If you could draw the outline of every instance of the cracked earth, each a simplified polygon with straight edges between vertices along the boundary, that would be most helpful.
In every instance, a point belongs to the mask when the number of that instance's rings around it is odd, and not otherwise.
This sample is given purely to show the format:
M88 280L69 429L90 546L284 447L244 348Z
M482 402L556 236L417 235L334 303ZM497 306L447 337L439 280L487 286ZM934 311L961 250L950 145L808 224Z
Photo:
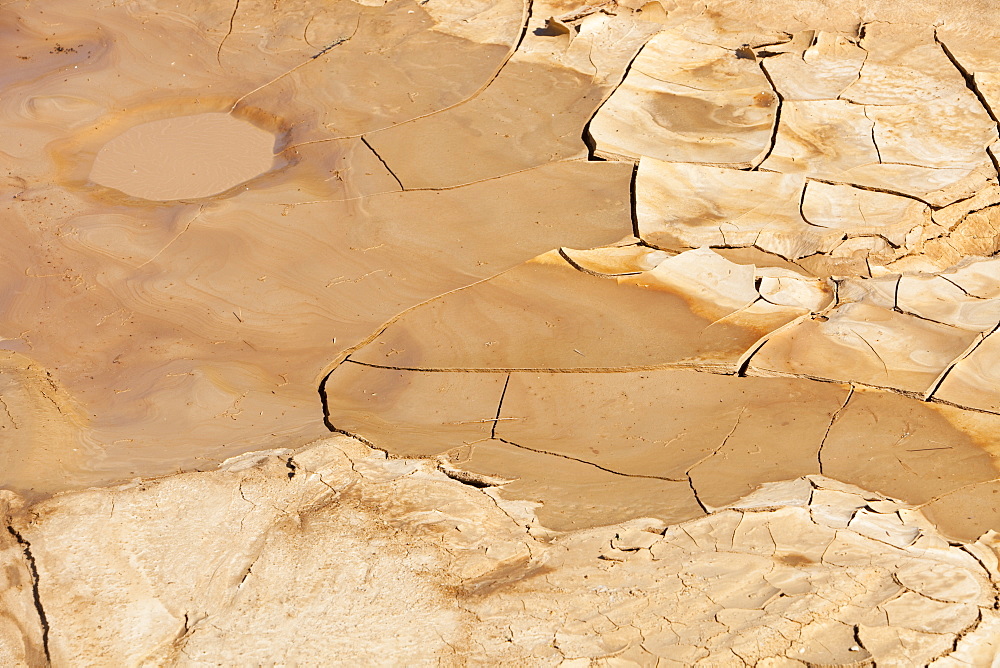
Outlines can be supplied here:
M871 3L506 0L285 0L197 2L0 2L0 185L6 233L0 256L0 506L0 657L5 665L424 664L836 666L989 665L1000 656L1000 501L1000 134L1000 16L992 5Z

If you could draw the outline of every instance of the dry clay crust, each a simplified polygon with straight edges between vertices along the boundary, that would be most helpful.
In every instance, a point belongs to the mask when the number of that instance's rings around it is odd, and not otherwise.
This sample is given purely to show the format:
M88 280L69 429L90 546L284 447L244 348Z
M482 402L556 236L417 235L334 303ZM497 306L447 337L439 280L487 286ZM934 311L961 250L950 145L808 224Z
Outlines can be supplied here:
M7 562L1 619L6 663L75 662L90 655L112 664L252 660L346 656L345 662L600 662L813 665L987 663L996 653L994 529L1000 526L996 453L1000 189L995 158L1000 90L990 5L946 3L669 3L359 2L112 3L9 3L0 22L1 152L6 237L0 252L2 485L16 490L0 557ZM220 194L170 192L119 154L117 189L96 169L102 150L138 127L202 115L248 123L275 138L270 159L258 149ZM37 499L58 491L225 462L222 469ZM345 438L294 452L331 428L408 460L382 457ZM290 450L226 459L278 444Z
M948 542L918 509L818 475L771 484L705 517L668 526L651 518L557 534L539 524L529 503L504 501L495 491L454 481L425 460L391 459L343 435L301 449L264 451L235 457L213 472L179 474L122 486L62 494L25 510L10 492L3 496L9 528L0 538L5 616L0 617L0 652L5 664L176 665L271 663L343 665L766 665L987 665L998 649L996 532L971 543Z

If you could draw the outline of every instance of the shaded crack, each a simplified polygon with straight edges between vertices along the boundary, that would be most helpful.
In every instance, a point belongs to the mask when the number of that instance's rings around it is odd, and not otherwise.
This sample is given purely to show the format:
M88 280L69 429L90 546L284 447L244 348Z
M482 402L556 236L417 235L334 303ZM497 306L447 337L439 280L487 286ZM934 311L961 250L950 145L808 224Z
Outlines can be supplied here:
M762 163L766 161L770 156L775 148L780 125L781 116L784 100L773 81L765 66L763 60L757 62L760 69L772 90L776 98L777 102L771 135L769 141L769 146L760 158L751 167L751 171L756 171Z
M969 208L948 230L952 230L967 217L972 214L997 205L996 201L988 201L981 206ZM982 191L976 191L971 195L957 200L941 207L936 207L939 212L953 207L957 208L959 205L963 205L975 199L980 195ZM940 225L936 220L934 223Z
M860 36L856 42L851 42L864 51L864 57L858 68L857 78L842 90L836 99L854 103L850 100L846 100L842 97L844 93L861 80L864 69L870 56L870 51L860 44ZM863 24L859 26L859 35L863 32L864 28ZM805 53L803 53L803 61L804 57Z
M932 596L922 591L912 588L899 579L898 573L894 572L890 574L890 579L894 584L902 589L902 592L893 597L890 601L901 597L905 593L909 593L939 603L953 605L955 601L943 598ZM971 553L963 549L964 545L960 544L957 547L971 556ZM888 600L882 604L888 603ZM896 514L898 517L898 510Z
M936 208L930 202L912 194L886 188L851 182L838 181L814 176L809 176L809 180L831 185L839 185L853 187L862 190L866 190L872 192L876 192L898 196L922 203L932 208ZM912 165L910 166L927 167L923 165ZM892 164L908 164L906 163L889 163Z
M560 247L557 251L560 256L571 266L575 269L581 272L595 277L607 279L615 278L621 276L631 276L644 273L640 271L630 272L624 272L612 274L605 274L587 268L581 265L577 262L565 251L564 247Z
M364 437L359 434L343 429L335 427L331 427L331 432L343 435L357 440L370 448L381 452L385 454L387 458L392 458L393 456L389 451L384 448L378 446L373 442Z
M498 423L500 419L503 403L511 376L510 372L508 374L499 399L495 416L492 425L490 438L497 438L496 432Z
M4 412L13 425L14 429L19 429L19 425L17 421L14 416L9 409L8 405L1 395L0 398L0 406L2 406Z
M343 44L351 40L357 33L360 27L361 19L360 14L357 23L352 34L346 37L338 38L303 61L261 85L246 93L237 99L232 105L228 111L231 112L244 100L248 97L273 84L324 55L334 48ZM283 151L294 147L286 147Z
M407 190L397 175L382 157L374 148L363 135L360 138L361 142L370 150L389 173L397 183L402 191L406 191Z
M623 70L622 77L611 89L601 103L595 110L592 116L584 125L582 133L582 140L588 150L588 160L602 160L604 159L596 155L596 142L590 132L590 125L597 116L602 108L626 80L636 60L641 54L645 47L644 43L629 61ZM633 175L633 213L634 211L634 173ZM637 230L635 236L639 237Z
M932 504L942 500L957 493L976 487L980 485L989 484L1000 482L1000 477L996 478L988 479L968 483L934 496L926 501L913 505L913 509L920 510Z
M992 609L996 610L1000 610L1000 589L997 582L992 576L992 571L981 558L972 551L967 544L959 544L958 549L965 553L975 560L983 570L986 577L990 584L992 591Z
M353 37L353 33L350 37L340 38L332 42L328 45L322 48L316 53L310 57L310 60L315 60L321 57L334 48L344 43Z
M857 331L850 332L859 338L860 338L879 360L883 367L886 376L888 379L890 375L889 375L886 363L882 357L867 339Z
M957 249L951 242L951 237L958 232L962 225L968 221L969 217L975 214L997 206L997 204L988 204L967 212L951 226L936 236L923 238L923 243L926 244L932 241L940 241L947 244L953 250L964 257L969 255ZM967 295L979 299L986 299L982 297L970 293L964 288L942 274L937 274L938 278L942 278L952 284ZM913 250L899 258L919 256L924 254L924 251ZM976 239L995 239L998 234L991 234L987 233L985 236L977 235Z
M447 465L443 463L439 462L436 469L448 477L461 483L478 489L482 489L496 486L502 483L492 480L484 476Z
M196 213L177 234L172 237L159 251L136 267L135 270L141 269L155 260L185 233L189 230L192 225L200 216L203 212L206 205L201 205Z
M706 515L712 513L702 501L695 487L690 472L686 476L686 477L690 490L697 504Z
M184 612L183 626L174 641L174 646L175 650L187 656L186 645L189 641L191 637L196 631L198 626L208 618L207 613L202 613L193 617L188 612ZM239 590L249 573L249 567L247 572L237 587Z
M384 127L371 129L366 132L353 135L341 135L320 139L306 141L285 147L282 152L294 149L301 146L358 137L364 134L370 134L387 130L445 112L463 105L477 98L491 86L517 52L526 36L532 15L533 7L533 0L527 0L524 5L523 22L520 34L507 55L495 70L493 75L479 88L469 96L455 103L427 113L400 121ZM338 45L353 38L355 34L351 36L331 45L305 63L299 65L279 77L283 77ZM243 96L238 102L273 82L271 81ZM359 29L356 27L354 33Z
M481 373L492 374L524 372L529 373L624 373L636 371L650 371L676 369L685 369L731 376L735 371L733 364L686 362L670 362L661 364L612 367L499 367L495 368L483 367L408 367L376 364L347 358L342 362L380 369L426 373Z
M261 557L262 552L260 552L247 567L245 572L242 577L240 581L236 586L237 589L240 589L248 578L252 573L252 569L253 567ZM185 615L185 622L187 622L187 615ZM188 626L185 626L186 631Z
M50 628L42 602L39 589L39 573L35 559L31 551L29 542L16 530L8 524L8 531L15 539L23 551L31 578L33 600L41 628L43 650L47 665L51 665L51 658L49 646L49 640Z
M862 110L865 116L872 124L870 132L871 141L876 152L879 165L884 164L882 158L881 153L876 138L875 129L876 131L876 119L872 119L868 114L867 107L869 105L862 105ZM859 80L860 78L860 70L859 72Z
M756 250L763 254L775 257L792 263L796 263L796 259L800 260L807 256L795 258L782 255L776 251L767 249L757 245L756 242L749 244L732 244L710 245L709 248L716 249L730 249L751 248ZM642 245L659 250L670 251L674 249L658 247L642 240ZM811 272L805 271L812 278L814 276ZM695 248L695 245L687 248L690 249ZM758 236L763 233L762 229Z
M947 657L957 651L962 640L968 635L976 631L982 622L983 618L982 609L979 609L977 617L972 624L958 632L951 647L932 659L928 664L929 665Z
M421 192L441 192L460 189L492 181L503 179L527 172L549 168L554 164L585 162L583 158L567 158L490 176L450 185L430 187L416 187L405 189L406 193ZM400 190L389 190L352 196L347 198L311 200L295 202L271 202L265 203L272 206L281 206L285 212L300 206L319 204L328 204L354 202L379 197L400 195ZM350 137L344 137L328 140L318 140L324 142L344 139L361 138L361 134ZM379 131L373 131L366 134L373 134ZM292 146L284 150L289 150L296 147ZM306 144L318 142L303 142Z
M736 376L741 377L746 377L753 357L767 344L769 340L785 330L793 328L805 320L810 318L815 314L809 313L798 317L764 335L739 358L736 363Z
M1000 416L1000 411L994 411L978 407L960 404L934 396L929 399L930 402L943 404L964 410L989 415Z
M442 299L449 295L468 289L492 280L509 272L517 267L513 267L474 281L468 284L443 292L404 309L391 317L371 332L368 336L351 346L341 351L334 359L327 368L328 369L320 382L318 390L324 407L325 422L329 428L329 415L326 402L325 385L331 374L342 364L347 361L368 366L379 366L364 363L349 359L350 355L367 346L376 340L393 324L410 312ZM411 370L401 368L398 370Z
M521 31L512 49L510 56L511 57L517 52L524 40L527 34L532 16L533 8L533 0L526 0L524 5L523 20ZM508 57L500 68L504 67L509 60ZM498 69L497 76L500 74ZM496 76L492 79L495 80Z
M720 365L689 363L670 363L630 367L528 368L431 368L397 367L368 363L350 359L342 361L372 368L427 373L621 373L648 371L685 370L729 376L739 375L731 364ZM805 373L791 373L773 369L763 369L751 372L745 359L742 363L744 377L766 377L799 379L825 383L844 384L850 382L853 386L889 392L924 401L922 393L891 386L852 380L826 377ZM1000 415L999 411L993 411L933 397L929 401L947 405L964 410L991 415ZM324 402L325 423L332 431L358 438L355 434L335 428L330 424L328 410ZM788 328L802 319L823 316L815 314L807 314L783 326ZM757 352L766 341L766 337L744 355ZM320 390L321 398L325 396L322 384ZM771 332L772 336L783 328ZM376 448L384 452L384 448Z
M820 475L825 475L824 471L823 456L823 449L834 425L842 413L846 408L852 397L855 391L855 387L852 383L848 394L843 403L833 414L829 423L824 433L817 452L817 461Z
M333 367L321 380L318 386L318 392L320 399L323 412L323 420L324 424L331 432L338 433L358 438L362 442L371 447L371 443L363 438L348 433L336 427L330 420L329 400L326 388L326 384L329 378L338 367Z
M802 220L807 224L811 226L823 229L830 229L814 223L805 215L804 206L807 191L809 184L809 180L806 179L801 192L799 202L799 213Z

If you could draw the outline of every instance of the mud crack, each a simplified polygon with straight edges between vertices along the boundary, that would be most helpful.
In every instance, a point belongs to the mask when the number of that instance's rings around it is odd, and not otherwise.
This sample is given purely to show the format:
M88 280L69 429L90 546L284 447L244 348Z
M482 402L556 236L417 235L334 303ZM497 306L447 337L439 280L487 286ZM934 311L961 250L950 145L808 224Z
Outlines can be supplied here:
M684 482L680 479L661 476L627 473L608 468L596 463L583 459L574 457L560 453L529 447L500 437L496 437L497 440L513 447L537 453L538 454L548 455L573 461L590 466L611 474L622 477L652 479L661 480L669 482Z
M29 542L17 531L13 527L8 525L8 531L15 539L22 549L31 577L33 601L39 620L42 632L42 643L47 665L51 665L51 659L49 647L49 639L50 629L47 617L42 602L39 589L39 575L36 562L31 550Z
M397 183L402 191L406 191L407 190L397 175L383 158L367 140L363 135L360 138L362 142L375 156Z
M817 452L817 461L820 475L825 475L822 455L824 446L833 427L841 414L846 408L854 394L855 389L852 384L850 390L844 402L833 414L820 442Z
M241 0L236 0L228 24L228 29L226 34L220 42L217 52L217 61L221 67L221 52L226 42L230 36L233 30L234 22L235 17L239 9L240 3Z
M934 39L950 62L962 76L968 89L976 98L997 129L998 137L1000 137L1000 119L997 114L979 88L974 74L964 67L947 45L939 37L937 29L934 30ZM987 150L996 171L1000 177L1000 163L995 155Z

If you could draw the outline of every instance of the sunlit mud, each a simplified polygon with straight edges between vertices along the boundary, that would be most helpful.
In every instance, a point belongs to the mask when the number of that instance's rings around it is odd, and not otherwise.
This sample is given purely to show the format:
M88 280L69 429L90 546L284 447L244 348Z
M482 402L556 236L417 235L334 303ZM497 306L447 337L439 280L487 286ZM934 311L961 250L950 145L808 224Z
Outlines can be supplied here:
M968 539L1000 524L995 503L1000 405L996 379L1000 213L996 166L998 66L961 21L910 27L820 13L812 25L776 12L716 14L686 7L511 2L242 2L232 4L7 3L0 23L3 192L6 235L0 254L1 485L31 495L195 468L277 441L292 448L335 430L350 433L394 455L429 457L454 474L541 504L538 516L552 528L583 528L652 514L670 522L696 518L769 483L820 473L919 505L946 531Z
M708 3L680 0L226 0L0 0L0 521L0 661L3 665L307 663L443 665L613 665L989 665L1000 653L1000 74L1000 16L991 0L720 0Z

